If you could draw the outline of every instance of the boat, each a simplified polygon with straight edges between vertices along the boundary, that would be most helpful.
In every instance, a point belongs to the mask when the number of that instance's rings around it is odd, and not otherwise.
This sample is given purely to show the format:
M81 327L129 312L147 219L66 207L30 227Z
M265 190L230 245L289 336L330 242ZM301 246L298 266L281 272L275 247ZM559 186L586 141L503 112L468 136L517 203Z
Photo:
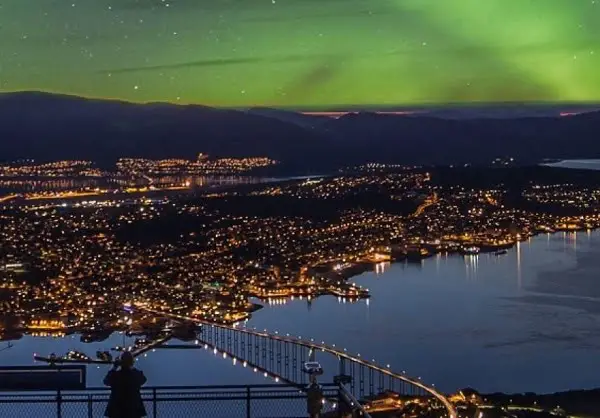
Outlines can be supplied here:
M86 355L78 351L72 350L66 354L64 358L68 359L69 360L89 360L89 357Z
M107 351L97 351L96 356L99 360L103 361L112 362L113 358L111 354Z
M494 252L494 254L495 256L499 256L507 254L507 250L501 250Z
M134 344L136 348L141 348L146 346L150 344L152 341L151 339L143 338L137 338Z
M461 253L464 255L478 255L480 252L480 248L475 246L469 246L467 247L462 247L461 249Z
M146 335L146 332L143 330L127 330L124 334L128 337L138 336L142 336Z

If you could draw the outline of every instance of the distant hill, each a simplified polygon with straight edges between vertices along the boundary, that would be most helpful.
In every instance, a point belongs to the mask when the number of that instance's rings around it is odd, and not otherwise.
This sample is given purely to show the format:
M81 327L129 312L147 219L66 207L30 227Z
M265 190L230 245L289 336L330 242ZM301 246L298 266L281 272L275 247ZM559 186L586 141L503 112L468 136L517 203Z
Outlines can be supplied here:
M292 161L302 156L307 157L326 143L326 139L299 126L272 118L233 110L225 110L199 106L181 106L166 104L135 104L115 101L93 100L69 96L59 96L40 93L20 93L0 96L0 141L3 150L1 156L4 160L27 157L39 159L82 158L109 161L125 156L154 158L175 157L194 158L200 151L215 156L269 156L279 160Z
M199 151L217 156L270 156L286 163L293 168L320 169L372 161L414 164L437 164L486 163L499 156L514 156L525 162L536 162L544 158L557 159L600 158L600 113L594 112L565 117L545 117L446 119L428 116L403 116L368 113L352 113L337 119L318 117L271 109L227 110L192 105L184 106L157 103L140 104L39 93L0 94L0 142L2 159L32 158L44 160L63 158L83 158L111 162L122 156L193 158Z

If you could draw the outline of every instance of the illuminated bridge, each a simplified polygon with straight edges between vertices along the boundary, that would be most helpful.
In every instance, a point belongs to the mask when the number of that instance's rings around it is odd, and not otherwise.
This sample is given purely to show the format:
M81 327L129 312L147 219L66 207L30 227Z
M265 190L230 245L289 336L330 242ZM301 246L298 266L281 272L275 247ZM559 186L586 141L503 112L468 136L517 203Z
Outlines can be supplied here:
M344 384L352 395L358 399L377 396L386 392L391 392L411 397L429 398L446 410L446 416L452 418L457 416L454 406L446 397L433 386L423 383L420 378L411 378L405 374L392 371L390 365L382 366L362 358L360 354L354 355L336 346L296 337L241 327L203 322L193 318L183 317L151 310L143 309L154 314L202 324L202 328L198 336L198 345L230 359L235 364L240 363L244 367L248 367L273 379L302 387L308 384L308 375L302 371L305 362L317 360L324 367L323 381L331 378L334 382ZM161 346L165 348L178 348L171 346Z
M457 414L454 405L432 385L427 385L418 378L410 378L404 373L394 372L389 365L383 366L363 358L358 354L354 355L336 346L308 339L253 329L238 326L212 323L193 318L156 311L137 305L136 309L159 316L198 325L201 332L194 332L195 345L168 344L169 340L178 337L178 332L165 335L149 344L132 350L134 357L153 349L198 349L211 350L215 355L260 374L305 396L311 376L304 369L307 362L318 361L323 371L319 378L321 384L333 386L329 394L325 393L324 406L331 411L357 411L364 416L368 416L369 412L390 411L417 403L441 417L456 418ZM158 412L160 404L169 404L175 401L186 401L218 400L201 392L207 388L178 388L185 393L161 395L167 388L144 388L151 391L151 396L144 399L151 403L153 410L152 417L169 415ZM112 364L112 360L39 358L35 358L54 364L67 363ZM94 408L106 401L106 396L94 399L93 394L88 394L89 417L95 416ZM245 399L247 412L257 402L251 392L239 396ZM0 406L14 402L0 397ZM57 418L67 418L62 412L57 414ZM257 399L268 399L262 392ZM249 412L244 415L250 417L256 415Z

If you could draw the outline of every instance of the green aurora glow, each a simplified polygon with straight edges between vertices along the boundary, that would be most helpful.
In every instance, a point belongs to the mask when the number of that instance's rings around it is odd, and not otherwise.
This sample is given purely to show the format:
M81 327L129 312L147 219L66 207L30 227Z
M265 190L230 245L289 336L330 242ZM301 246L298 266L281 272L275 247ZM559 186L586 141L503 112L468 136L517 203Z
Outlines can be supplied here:
M323 108L358 106L401 106L465 102L600 102L600 0L163 0L0 0L0 91L38 90L134 101L162 101L223 106L265 106Z

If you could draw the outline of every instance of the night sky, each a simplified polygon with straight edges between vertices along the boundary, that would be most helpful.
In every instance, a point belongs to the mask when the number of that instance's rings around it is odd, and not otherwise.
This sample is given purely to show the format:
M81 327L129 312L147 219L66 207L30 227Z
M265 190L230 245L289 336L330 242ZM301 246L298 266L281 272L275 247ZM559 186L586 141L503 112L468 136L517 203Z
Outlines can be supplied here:
M136 101L163 101L221 106L275 106L319 109L357 106L378 107L457 102L511 102L532 101L555 102L600 101L600 0L0 0L0 91L37 90Z

